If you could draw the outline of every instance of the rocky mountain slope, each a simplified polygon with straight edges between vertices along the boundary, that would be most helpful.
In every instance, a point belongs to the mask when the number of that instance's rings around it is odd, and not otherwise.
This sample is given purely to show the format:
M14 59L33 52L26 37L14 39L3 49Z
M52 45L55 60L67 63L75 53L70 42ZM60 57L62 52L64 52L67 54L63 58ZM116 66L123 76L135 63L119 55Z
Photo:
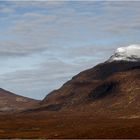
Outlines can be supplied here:
M38 107L32 110L37 111L74 111L85 112L91 114L99 115L104 116L108 116L109 114L113 117L125 117L129 118L134 117L140 117L140 101L139 103L140 97L140 62L138 58L136 61L131 60L127 61L123 59L116 60L110 61L111 57L109 60L94 67L88 70L82 72L75 76L69 81L64 84L59 90L55 90L45 97L44 101L41 101ZM133 48L131 45L131 49ZM135 45L134 48L135 50Z
M133 114L139 116L140 116L140 101L139 103L140 97L140 62L131 62L118 61L114 62L108 63L103 63L96 66L95 67L80 73L74 77L69 81L66 83L59 89L52 92L48 95L45 98L40 104L42 106L38 109L43 110L53 111L64 110L74 110L87 112L92 113L97 113L101 115L106 115L110 114L116 116L120 116L120 117L124 115L129 116L133 116Z

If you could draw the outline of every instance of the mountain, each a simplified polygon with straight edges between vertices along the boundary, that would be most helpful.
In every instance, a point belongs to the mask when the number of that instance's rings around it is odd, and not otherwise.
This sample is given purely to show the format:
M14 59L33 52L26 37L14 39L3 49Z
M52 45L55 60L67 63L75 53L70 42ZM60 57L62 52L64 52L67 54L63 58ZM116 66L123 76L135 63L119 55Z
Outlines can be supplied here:
M36 139L40 138L47 139L63 139L70 138L81 139L85 138L96 139L98 138L103 139L115 139L119 138L124 139L133 139L140 138L140 62L139 51L138 46L133 45L133 46L126 47L121 51L119 51L123 49L117 49L113 55L107 61L96 66L90 69L84 71L75 76L69 81L64 84L60 89L53 91L49 94L41 101L31 107L26 108L26 110L17 113L6 115L0 115L0 138L6 139L9 138ZM2 96L6 96L5 99L8 103L15 105L15 100L17 96L11 94L1 94ZM14 102L11 102L10 97L11 95L14 99ZM16 102L16 106L20 106L21 102ZM131 57L135 55L135 58ZM118 53L116 56L116 52Z
M15 94L5 90L1 88L0 89L0 113L7 112L12 112L22 110L29 108L37 103L39 102L36 100L21 96Z
M124 51L121 56L122 59L116 59L112 57L107 61L96 66L90 69L84 71L75 76L69 81L64 84L61 88L52 92L45 97L43 101L41 101L39 107L32 110L41 111L66 111L85 112L91 114L103 116L108 116L109 113L113 117L140 117L140 101L139 103L140 97L140 63L138 54L136 60L129 58L129 60L124 58L128 58L128 53L129 56L133 55L136 49L136 53L140 50L135 46L127 47L129 48L125 48L126 52ZM131 47L131 51L127 52ZM124 54L126 56L122 56ZM118 48L117 51L118 53Z

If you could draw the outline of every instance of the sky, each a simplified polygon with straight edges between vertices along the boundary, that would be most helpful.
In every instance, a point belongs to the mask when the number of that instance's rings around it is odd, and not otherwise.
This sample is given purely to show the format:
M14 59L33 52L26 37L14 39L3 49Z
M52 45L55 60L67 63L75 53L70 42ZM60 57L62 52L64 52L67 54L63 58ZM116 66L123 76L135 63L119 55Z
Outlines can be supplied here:
M103 62L110 57L116 48L133 44L140 44L140 1L115 1L117 2L109 1L0 1L0 78L0 87L13 92L17 94L37 99L42 99L50 92L61 87L64 83L72 78L75 74L92 67L99 63Z

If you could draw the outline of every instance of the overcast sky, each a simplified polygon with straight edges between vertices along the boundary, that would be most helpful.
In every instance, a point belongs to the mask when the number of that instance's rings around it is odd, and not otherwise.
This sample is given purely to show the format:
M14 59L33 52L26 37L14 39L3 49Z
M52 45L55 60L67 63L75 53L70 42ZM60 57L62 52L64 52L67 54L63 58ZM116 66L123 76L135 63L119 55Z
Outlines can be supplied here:
M29 1L19 2L12 2L0 2L0 67L0 87L11 91L18 94L38 99L41 99L51 91L60 87L65 82L81 71L92 67L101 62L105 61L113 52L117 47L126 46L132 44L140 44L140 2L90 2L82 2L69 1L65 2L61 1L33 2Z

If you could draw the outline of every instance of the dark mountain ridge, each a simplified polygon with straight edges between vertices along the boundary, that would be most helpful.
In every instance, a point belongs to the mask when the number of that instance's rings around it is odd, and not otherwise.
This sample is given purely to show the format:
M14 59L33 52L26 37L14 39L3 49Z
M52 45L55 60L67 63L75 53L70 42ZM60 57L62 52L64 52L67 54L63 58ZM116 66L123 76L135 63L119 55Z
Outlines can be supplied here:
M139 92L140 94L140 62L121 61L117 61L109 62L106 61L105 63L102 63L90 69L84 71L75 76L69 81L64 84L60 89L56 90L53 91L49 94L40 102L38 106L33 109L28 111L64 111L68 112L71 111L75 111L86 112L90 114L107 115L122 117L123 116L129 116L133 115L137 110L137 115L139 118L140 114L140 108L139 110L140 105L139 101L140 97ZM124 110L125 107L125 112Z

